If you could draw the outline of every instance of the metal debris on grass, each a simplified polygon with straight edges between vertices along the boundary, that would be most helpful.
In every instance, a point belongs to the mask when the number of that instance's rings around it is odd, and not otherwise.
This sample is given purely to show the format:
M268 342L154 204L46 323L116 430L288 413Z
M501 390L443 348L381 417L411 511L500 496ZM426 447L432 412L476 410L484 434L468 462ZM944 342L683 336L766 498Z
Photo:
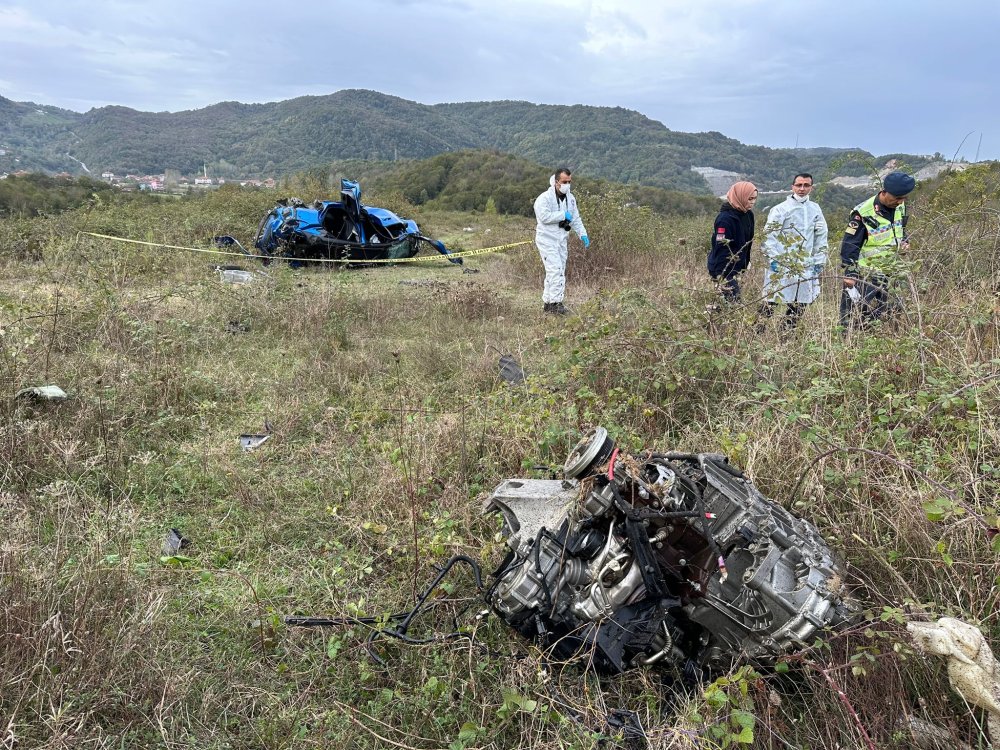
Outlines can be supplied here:
M190 546L190 540L183 536L183 535L177 528L170 528L164 539L162 546L163 555L168 556L175 556L180 550Z
M240 437L240 444L243 451L251 451L257 448L269 439L271 435L263 434L242 434Z
M510 354L503 354L499 360L499 368L501 377L508 383L512 385L518 385L523 383L526 378L526 374L515 359Z
M231 284L249 284L254 280L255 276L253 272L245 270L232 268L217 268L216 270L219 274L221 282Z
M438 280L432 279L403 279L398 282L398 284L403 286L422 287L440 289L444 289L448 287L448 285Z
M20 390L15 394L15 398L25 398L37 401L63 401L68 399L68 395L59 387L55 385L48 385L28 388Z
M423 245L429 245L453 264L462 265L462 257L454 257L441 241L424 236L414 221L400 217L390 210L361 204L361 186L355 181L341 179L340 201L317 200L309 204L295 198L281 200L260 222L253 246L258 253L299 263L314 260L336 261L351 266L364 266L367 261L385 261L405 259L415 257ZM264 259L264 266L272 262L269 257Z
M486 601L511 627L560 659L582 658L598 672L614 674L639 666L662 666L688 676L727 669L736 659L767 666L813 642L826 628L839 629L860 614L844 583L846 571L815 526L763 495L723 454L667 452L651 449L629 455L617 448L605 429L597 427L584 437L565 460L563 480L510 479L495 488L486 508L502 516L509 554L487 589Z

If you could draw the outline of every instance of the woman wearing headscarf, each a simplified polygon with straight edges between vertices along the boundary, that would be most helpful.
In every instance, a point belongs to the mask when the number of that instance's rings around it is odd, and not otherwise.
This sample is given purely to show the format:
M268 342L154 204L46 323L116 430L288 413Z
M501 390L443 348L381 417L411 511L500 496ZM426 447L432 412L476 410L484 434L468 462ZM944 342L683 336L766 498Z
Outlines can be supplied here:
M714 223L710 251L707 264L710 275L719 285L723 298L729 302L737 302L740 298L739 276L749 267L755 224L752 210L758 195L757 188L750 181L735 182L729 190Z

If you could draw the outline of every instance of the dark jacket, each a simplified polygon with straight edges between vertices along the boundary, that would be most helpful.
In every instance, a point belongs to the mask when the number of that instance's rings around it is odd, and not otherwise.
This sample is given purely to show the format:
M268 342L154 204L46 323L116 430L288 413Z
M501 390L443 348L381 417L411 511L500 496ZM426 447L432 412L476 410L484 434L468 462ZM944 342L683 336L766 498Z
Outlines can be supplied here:
M711 245L707 263L708 271L713 278L726 278L747 268L750 263L750 251L752 246L754 231L754 215L752 211L740 211L725 201L722 206L713 226Z

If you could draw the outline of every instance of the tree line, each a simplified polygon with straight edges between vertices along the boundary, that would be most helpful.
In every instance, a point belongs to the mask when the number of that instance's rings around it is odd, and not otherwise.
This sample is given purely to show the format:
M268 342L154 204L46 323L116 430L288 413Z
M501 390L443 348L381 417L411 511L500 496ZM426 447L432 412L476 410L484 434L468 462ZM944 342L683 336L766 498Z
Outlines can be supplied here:
M334 160L411 161L468 150L497 150L548 166L565 162L582 174L611 181L708 195L710 187L691 167L710 167L737 172L768 190L786 186L789 177L799 171L828 176L865 173L867 160L886 161L863 151L831 148L779 149L743 144L718 132L688 133L674 131L638 112L617 107L543 105L512 101L425 105L372 91L347 90L324 96L309 96L265 104L221 103L195 111L150 113L109 105L83 114L0 99L0 144L13 144L11 154L0 155L0 170L11 170L14 157L24 169L79 171L79 159L96 172L108 170L118 173L161 173L170 167L190 176L207 168L217 177L285 177ZM899 155L915 169L934 158ZM495 196L501 202L515 197Z

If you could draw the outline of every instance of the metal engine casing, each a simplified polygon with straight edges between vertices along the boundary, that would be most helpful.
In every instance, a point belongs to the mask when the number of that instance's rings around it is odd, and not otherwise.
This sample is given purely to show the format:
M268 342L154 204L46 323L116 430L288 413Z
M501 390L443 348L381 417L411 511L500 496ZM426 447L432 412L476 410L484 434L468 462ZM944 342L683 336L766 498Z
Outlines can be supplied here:
M508 554L486 594L487 602L508 624L562 658L585 657L600 672L615 673L637 666L671 665L686 672L696 669L725 669L741 657L764 666L785 653L804 647L820 630L845 625L855 613L844 594L844 573L814 525L795 517L764 495L721 455L669 453L620 454L601 427L581 441L567 460L565 480L508 479L495 489L485 507L503 516Z

